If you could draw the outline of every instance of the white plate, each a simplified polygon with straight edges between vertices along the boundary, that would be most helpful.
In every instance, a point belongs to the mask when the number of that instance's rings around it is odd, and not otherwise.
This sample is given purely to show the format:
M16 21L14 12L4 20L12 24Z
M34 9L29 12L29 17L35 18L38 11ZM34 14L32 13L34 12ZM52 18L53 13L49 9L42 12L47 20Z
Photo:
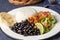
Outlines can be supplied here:
M32 6L27 6L26 8L32 8L36 10L37 12L42 11L47 11L51 12L51 14L55 16L57 20L57 22L54 28L49 32L45 34L37 36L31 36L25 37L14 32L10 30L10 28L5 25L1 22L0 21L0 26L3 32L7 34L9 36L13 38L19 39L32 40L43 39L51 37L57 34L60 30L60 17L58 13L50 9L44 8L44 7ZM16 13L20 13L20 12L21 8L23 8L25 7L23 7L12 10L7 13L14 15L12 16L16 16ZM27 15L29 15L28 13ZM22 16L21 15L21 17L22 17Z

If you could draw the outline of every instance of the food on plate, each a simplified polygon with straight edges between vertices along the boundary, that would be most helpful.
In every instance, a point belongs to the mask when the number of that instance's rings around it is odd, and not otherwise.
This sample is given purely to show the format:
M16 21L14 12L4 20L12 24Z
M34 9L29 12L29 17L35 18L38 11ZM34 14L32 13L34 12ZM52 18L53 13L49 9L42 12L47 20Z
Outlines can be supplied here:
M1 12L0 15L1 21L10 27L11 27L16 23L16 19L11 15L6 12Z
M45 12L40 12L36 14L29 18L28 17L28 21L31 23L34 23L36 25L34 27L38 28L39 30L40 28L40 34L43 34L49 32L54 26L56 22L56 20L54 16L50 14L52 13L48 12L47 12L43 11Z
M30 23L28 20L24 20L26 21L23 21L19 23L15 23L12 29L13 31L17 33L25 36L29 36L40 35L40 32L38 28L34 28L35 24L34 26L34 23Z
M45 33L44 32L44 28L42 24L41 23L37 23L35 24L40 31L41 34Z
M57 21L56 20L54 16L52 15L51 14L49 11L40 11L42 12L38 12L33 15L32 15L27 19L25 21L23 20L20 22L16 22L11 29L15 32L22 35L27 36L29 36L40 35L44 34L48 32L53 28Z
M48 18L52 17L51 16L50 12L40 12L36 14L28 19L30 22L35 22L33 23L40 22L41 22L42 19L47 17Z
M38 3L42 1L43 0L8 0L9 2L14 4L17 5L28 5Z
M16 15L16 18L17 22L21 22L21 20L24 20L28 18L37 13L35 9L33 8L26 7L28 8L24 7L22 8L21 9ZM27 16L27 14L28 14L28 15ZM19 17L18 18L18 16L19 16ZM22 17L21 18L21 16L22 16Z

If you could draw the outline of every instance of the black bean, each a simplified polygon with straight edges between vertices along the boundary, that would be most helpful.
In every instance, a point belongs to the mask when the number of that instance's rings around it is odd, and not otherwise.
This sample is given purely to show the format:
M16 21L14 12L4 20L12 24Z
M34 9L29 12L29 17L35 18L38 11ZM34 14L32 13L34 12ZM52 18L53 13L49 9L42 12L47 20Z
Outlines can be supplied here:
M34 23L31 23L31 26L34 27Z
M19 23L15 23L14 26L17 26L18 24Z
M21 30L21 27L17 28L20 30Z
M21 23L17 23L19 24L16 26L20 27L21 25Z

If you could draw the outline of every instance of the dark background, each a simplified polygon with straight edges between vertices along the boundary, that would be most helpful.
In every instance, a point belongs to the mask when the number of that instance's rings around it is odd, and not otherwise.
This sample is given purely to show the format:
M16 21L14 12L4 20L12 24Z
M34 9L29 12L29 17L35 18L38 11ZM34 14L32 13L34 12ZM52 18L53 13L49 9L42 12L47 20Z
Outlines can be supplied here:
M17 6L9 3L8 0L0 0L0 12L7 12L13 9L20 7L23 7L21 6ZM10 37L9 37L5 34L3 33L1 29L0 30L0 40L17 40L15 39L14 39ZM44 0L43 2L38 4L32 5L30 6L40 6L51 5L48 1L49 0ZM55 5L57 6L49 6L48 8L52 9L53 10L54 10L60 14L60 5ZM54 36L50 38L46 39L43 40L60 40L60 33L59 33ZM58 3L60 0L57 0Z

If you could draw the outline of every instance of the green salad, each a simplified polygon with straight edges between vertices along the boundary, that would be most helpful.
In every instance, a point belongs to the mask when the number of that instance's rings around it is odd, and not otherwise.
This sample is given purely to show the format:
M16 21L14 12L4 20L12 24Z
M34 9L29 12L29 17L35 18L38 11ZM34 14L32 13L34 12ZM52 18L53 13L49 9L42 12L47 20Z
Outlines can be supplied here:
M48 14L48 16L41 19L41 21L40 22L35 23L36 26L37 26L37 27L40 30L40 34L43 34L49 32L54 26L56 22L56 20L55 17L52 15L51 14ZM50 15L50 18L48 17ZM46 14L47 15L47 14Z

